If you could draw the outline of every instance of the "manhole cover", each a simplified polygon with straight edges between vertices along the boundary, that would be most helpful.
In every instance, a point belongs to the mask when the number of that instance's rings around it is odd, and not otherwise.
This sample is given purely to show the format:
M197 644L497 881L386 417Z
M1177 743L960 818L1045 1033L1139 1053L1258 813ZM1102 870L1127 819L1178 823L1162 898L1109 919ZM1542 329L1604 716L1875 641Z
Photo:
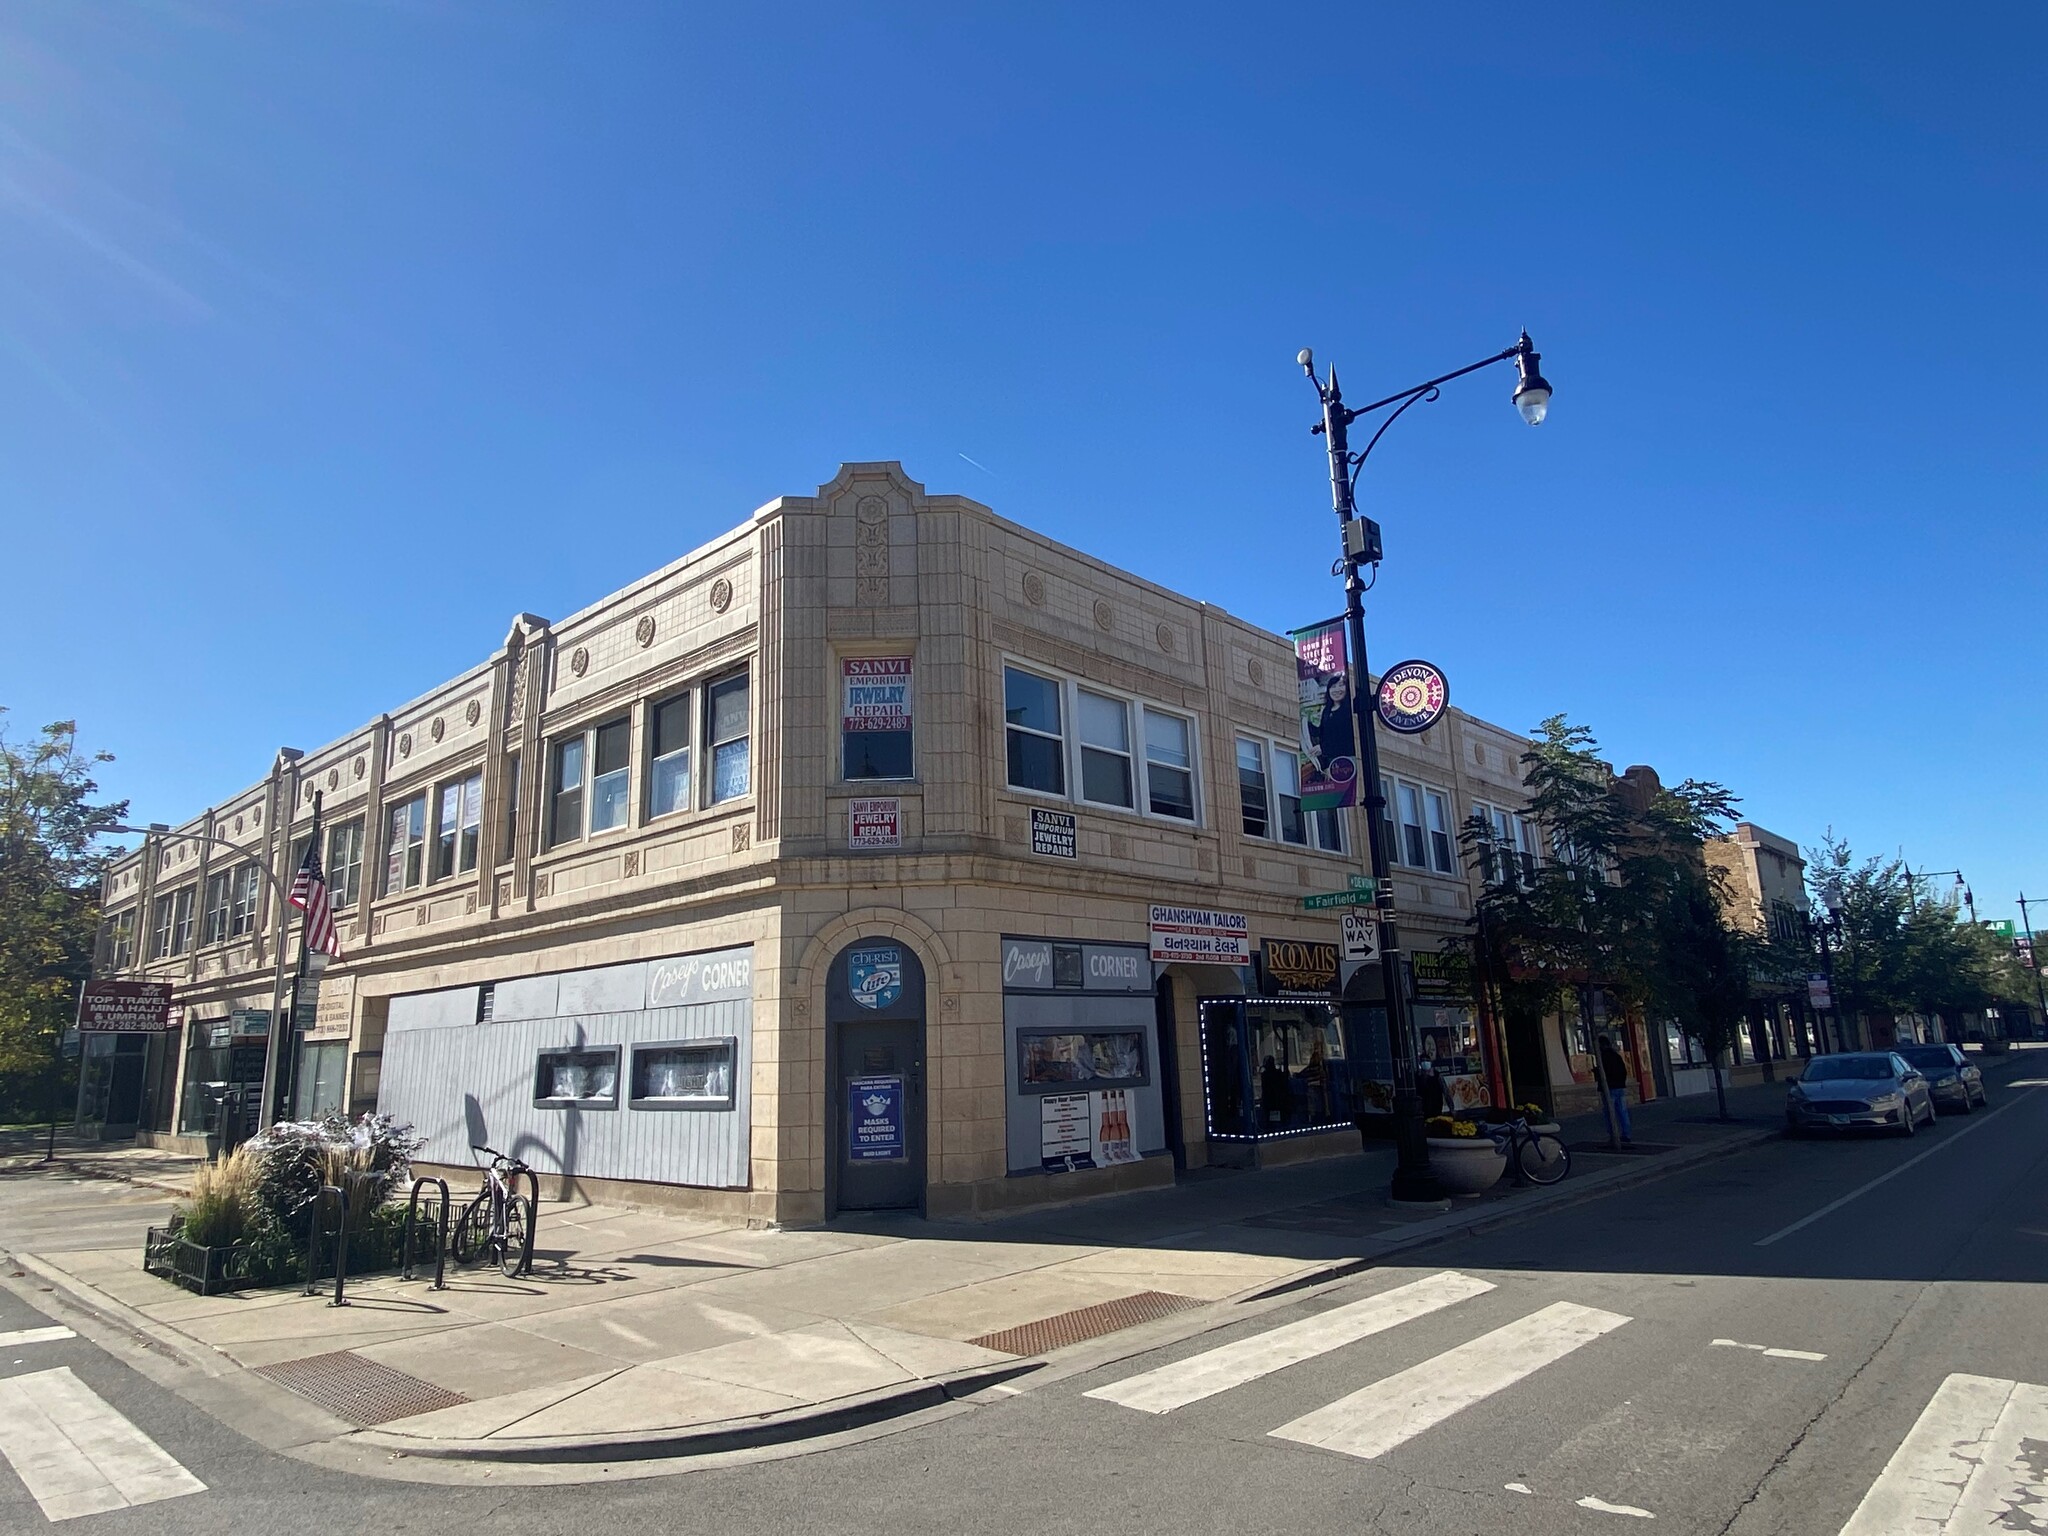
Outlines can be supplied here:
M258 1373L292 1390L336 1416L363 1428L466 1402L470 1399L348 1351L340 1351L258 1367Z
M1031 1356L1143 1323L1201 1303L1193 1298L1148 1290L1011 1328L996 1331L967 1341L979 1347L1020 1356Z

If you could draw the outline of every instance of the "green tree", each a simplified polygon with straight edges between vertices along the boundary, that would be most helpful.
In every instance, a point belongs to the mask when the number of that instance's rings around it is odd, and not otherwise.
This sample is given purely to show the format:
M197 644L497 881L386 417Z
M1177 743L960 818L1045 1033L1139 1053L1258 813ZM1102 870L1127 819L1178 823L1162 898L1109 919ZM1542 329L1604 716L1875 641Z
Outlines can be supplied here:
M1559 715L1541 721L1523 761L1529 815L1550 838L1550 857L1530 871L1496 848L1491 827L1474 817L1460 835L1484 879L1474 917L1506 1014L1520 1019L1575 1007L1578 987L1598 983L1629 1009L1676 1020L1717 1066L1739 1023L1747 991L1747 937L1731 930L1721 914L1719 872L1704 862L1703 841L1722 830L1733 816L1734 797L1721 785L1690 779L1673 788L1615 776L1590 730Z
M75 721L56 722L25 742L10 737L0 708L0 1103L19 1109L53 1102L67 1075L57 1061L57 1041L75 1015L78 984L90 975L99 911L101 881L112 851L101 846L102 835L126 813L126 803L93 803L98 787L91 775L95 764L112 760L108 754L79 751Z

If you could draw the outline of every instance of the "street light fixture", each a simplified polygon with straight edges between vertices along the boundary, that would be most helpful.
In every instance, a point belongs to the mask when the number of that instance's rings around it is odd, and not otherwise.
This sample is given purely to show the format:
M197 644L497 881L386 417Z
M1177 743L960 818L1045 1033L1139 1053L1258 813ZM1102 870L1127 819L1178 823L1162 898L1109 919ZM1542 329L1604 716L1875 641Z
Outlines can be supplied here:
M1364 632L1362 564L1379 565L1381 552L1378 523L1356 514L1355 490L1358 473L1388 427L1415 403L1437 399L1442 384L1507 360L1517 363L1518 382L1513 399L1524 420L1535 426L1545 418L1551 393L1526 330L1514 345L1499 353L1361 407L1345 406L1334 367L1325 382L1317 377L1312 349L1302 348L1296 361L1317 391L1324 413L1310 432L1326 436L1333 504L1340 526L1348 651L1356 681L1349 691L1360 760L1359 804L1365 815L1367 845L1381 935L1381 968L1394 1080L1393 1112L1398 1158L1390 1193L1396 1201L1436 1201L1443 1195L1429 1168L1428 1148L1416 1085L1416 1050L1406 990L1402 981L1387 850L1380 813L1384 807L1374 711L1366 696L1371 682ZM1348 429L1354 421L1392 406L1361 452L1349 450Z

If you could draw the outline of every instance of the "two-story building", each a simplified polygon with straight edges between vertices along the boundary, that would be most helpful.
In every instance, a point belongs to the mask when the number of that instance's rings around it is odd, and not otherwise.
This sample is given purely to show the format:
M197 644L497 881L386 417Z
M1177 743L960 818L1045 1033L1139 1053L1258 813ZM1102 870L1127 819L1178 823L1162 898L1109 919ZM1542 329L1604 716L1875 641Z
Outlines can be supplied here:
M179 1028L94 1048L128 1058L134 1101L102 1112L164 1137L204 1134L227 1086L276 1081L279 1113L380 1108L420 1127L432 1161L461 1166L482 1142L593 1189L793 1223L867 1206L982 1211L1169 1181L1177 1166L1339 1151L1387 1109L1390 1065L1377 971L1340 958L1340 909L1308 910L1304 898L1346 891L1366 864L1357 812L1302 809L1299 688L1289 640L1023 529L964 497L929 495L892 463L849 464L814 496L784 497L662 570L566 619L517 615L497 652L468 672L310 752L281 753L267 776L123 859L108 876L102 972L174 981ZM1483 1102L1498 1089L1504 1049L1440 947L1467 937L1472 897L1458 831L1476 812L1514 858L1539 856L1519 809L1521 736L1454 710L1426 734L1384 741L1389 838L1423 1059L1446 1106ZM312 831L317 806L342 949L289 1029L268 1011L297 946L276 895Z

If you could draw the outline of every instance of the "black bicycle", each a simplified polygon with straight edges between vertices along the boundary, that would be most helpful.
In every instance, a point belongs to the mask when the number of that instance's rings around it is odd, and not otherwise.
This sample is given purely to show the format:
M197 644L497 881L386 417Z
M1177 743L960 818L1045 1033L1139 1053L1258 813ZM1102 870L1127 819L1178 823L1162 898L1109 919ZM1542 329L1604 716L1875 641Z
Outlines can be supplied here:
M1504 1151L1510 1166L1514 1169L1517 1182L1548 1186L1560 1182L1570 1172L1570 1156L1561 1140L1551 1132L1534 1130L1526 1118L1519 1118L1486 1127L1487 1132Z
M471 1152L488 1155L483 1186L463 1211L450 1238L449 1253L458 1265L468 1267L491 1258L507 1278L517 1278L527 1267L535 1214L529 1198L514 1191L511 1180L520 1175L531 1176L531 1170L523 1162L483 1145L475 1145Z

